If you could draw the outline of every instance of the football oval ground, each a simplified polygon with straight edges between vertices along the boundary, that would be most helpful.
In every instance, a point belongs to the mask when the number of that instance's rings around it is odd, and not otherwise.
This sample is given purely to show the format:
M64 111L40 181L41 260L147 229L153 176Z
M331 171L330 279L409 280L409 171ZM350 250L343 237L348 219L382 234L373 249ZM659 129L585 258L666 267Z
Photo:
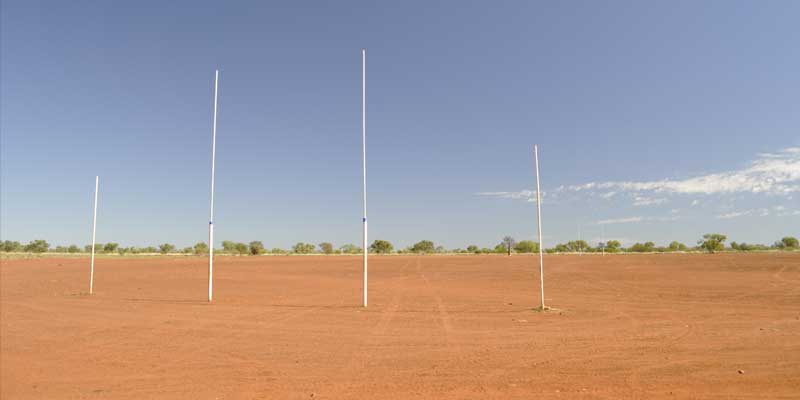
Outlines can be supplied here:
M410 398L495 399L595 399L644 398L795 399L800 397L800 253L761 253L757 254L553 255L545 256L545 293L550 312L533 312L539 304L538 260L532 256L371 256L369 308L361 308L361 258L345 256L216 257L215 262L215 301L208 304L205 257L103 257L96 260L94 295L88 296L89 258L3 259L0 268L0 396L4 399L406 399Z

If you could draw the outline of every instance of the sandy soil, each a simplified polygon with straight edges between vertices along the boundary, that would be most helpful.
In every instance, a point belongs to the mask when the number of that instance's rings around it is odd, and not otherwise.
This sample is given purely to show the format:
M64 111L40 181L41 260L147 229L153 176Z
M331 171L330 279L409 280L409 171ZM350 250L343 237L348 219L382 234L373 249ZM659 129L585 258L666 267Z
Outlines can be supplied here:
M0 306L0 396L4 399L281 399L408 398L531 399L706 398L729 399L800 398L800 254L726 255L546 256L546 299L558 311L534 313L540 295L534 257L477 256L373 257L370 266L370 308L360 308L360 259L356 257L218 257L215 304L206 304L206 260L198 257L102 258L96 264L95 296L88 296L88 259L2 260Z

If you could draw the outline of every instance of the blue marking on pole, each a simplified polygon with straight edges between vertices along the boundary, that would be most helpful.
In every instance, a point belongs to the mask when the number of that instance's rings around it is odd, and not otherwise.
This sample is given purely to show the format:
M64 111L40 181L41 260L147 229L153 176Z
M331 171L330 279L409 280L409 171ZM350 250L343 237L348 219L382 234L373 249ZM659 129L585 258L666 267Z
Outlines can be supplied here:
M367 221L367 218L365 217L364 216L362 221L365 222Z
M211 221L209 221L209 225L213 225L213 222Z

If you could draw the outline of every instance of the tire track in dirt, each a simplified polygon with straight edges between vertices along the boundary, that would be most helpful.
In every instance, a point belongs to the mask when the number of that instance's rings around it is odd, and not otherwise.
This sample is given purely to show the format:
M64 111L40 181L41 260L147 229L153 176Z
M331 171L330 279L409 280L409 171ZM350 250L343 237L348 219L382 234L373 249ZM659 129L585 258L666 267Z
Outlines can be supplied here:
M360 344L354 347L370 349L380 343L399 312L406 291L406 287L401 283L399 288L395 290L389 303L385 309L380 311L380 318L370 331L359 338ZM365 356L369 352L353 351L347 348L342 347L341 351L348 354L341 357L347 359L341 372L341 379L337 379L346 387L352 384L347 382L359 382L361 377L365 377L367 373L363 367L366 363ZM408 280L405 271L412 264L410 259L398 270L399 276L393 279L400 282Z
M669 315L668 317L674 326L685 326L685 329L680 329L676 334L668 334L659 338L657 334L649 338L663 341L653 350L663 354L669 348L682 339L690 335L693 331L692 325L685 320ZM660 363L632 369L624 378L624 385L627 386L629 393L637 395L643 395L647 393L642 382L642 375L647 372L661 367L664 363ZM629 323L629 327L624 330L632 335L637 335L645 329L645 323L640 319L630 313L618 308L617 306L630 305L629 301L622 301L612 305L610 316L615 316L625 318ZM588 280L584 283L589 287L596 289L601 292L612 293L616 294L615 298L621 296L626 296L633 285L616 282L613 284L609 281L592 281Z
M665 316L670 320L671 324L676 327L684 327L668 333L657 333L648 337L648 339L658 340L662 343L657 344L652 351L659 353L668 353L670 348L682 340L695 332L695 324L688 320L677 317L671 313L667 312ZM640 368L632 369L624 380L625 385L629 388L630 392L639 395L644 395L648 392L644 387L642 376L649 372L661 368L667 365L683 363L686 361L680 360L673 360L665 363L661 362L651 364ZM618 295L625 295L627 289L631 289L632 285L615 285L608 281L587 281L586 284L599 290L614 293ZM625 311L615 308L614 307L613 314L627 319L630 323L630 332L642 332L645 328L645 323L640 319ZM637 304L629 301L619 302L619 305L630 305Z
M441 298L422 270L420 257L406 261L398 271L398 276L392 279L392 284L386 286L392 288L393 294L388 304L382 309L377 310L380 314L378 322L367 332L359 337L359 344L352 347L341 347L341 358L347 360L339 373L339 377L333 380L336 384L329 388L332 393L350 393L362 390L361 386L363 382L369 381L370 372L367 367L371 363L379 361L370 358L371 353L380 353L381 349L376 347L386 343L386 335L398 315L410 313L414 314L413 318L425 318L431 315L431 309L404 310L402 306L408 287L409 280L418 279L424 283L423 289L431 293L436 305L437 325L441 327L445 341L445 345L448 352L456 355L460 355L460 348L452 342L451 334L453 329L450 317ZM370 313L375 311L375 306L362 312ZM416 273L409 270L413 262L416 269ZM414 283L411 287L420 287ZM455 359L461 357L451 357Z
M376 326L370 333L370 337L367 338L367 345L371 345L376 341L374 337L385 334L389 326L396 316L400 307L400 300L404 297L406 289L403 285L395 291L385 311L381 314L381 318ZM409 259L399 270L400 276L395 279L401 282L409 279L405 275L406 268L410 265L411 261Z
M773 277L781 282L791 284L796 284L800 283L800 280L788 279L782 276L782 275L788 267L785 264L780 270L776 272L772 275Z
M426 287L432 294L435 300L440 323L443 333L446 345L449 349L454 351L459 354L461 353L461 348L459 344L453 340L453 334L454 330L451 317L444 304L442 298L430 282L428 278L425 274L421 264L421 258L417 256L416 263L416 269L418 274L425 283Z
M632 388L639 391L643 395L647 393L644 389L643 377L646 373L663 368L667 366L686 363L686 360L670 360L666 361L662 360L654 361L648 365L633 369L626 379L626 383ZM674 317L667 317L672 321L675 326L683 325L686 329L680 329L677 334L665 336L661 338L662 342L655 346L651 352L661 354L669 354L671 348L683 339L696 332L693 324L687 322L686 320ZM654 339L658 339L658 336L653 336ZM644 378L645 383L648 378Z

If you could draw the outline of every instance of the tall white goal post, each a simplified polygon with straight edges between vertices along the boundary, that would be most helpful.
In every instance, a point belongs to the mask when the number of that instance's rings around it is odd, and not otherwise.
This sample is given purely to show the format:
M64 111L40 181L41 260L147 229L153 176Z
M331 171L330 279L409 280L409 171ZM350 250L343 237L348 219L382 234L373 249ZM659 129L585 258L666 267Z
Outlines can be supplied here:
M89 294L93 294L93 287L94 267L95 253L96 231L97 208L98 202L99 176L96 176L96 181L94 195L93 212L92 235L91 253L90 270L90 281Z
M542 228L541 205L541 196L540 185L539 170L538 149L538 145L534 145L535 166L536 172L536 186L538 225L539 253L540 281L541 305L541 309L544 310L545 308L544 282L543 271L543 249L544 247L542 237Z
M363 241L362 245L363 257L363 307L367 307L368 303L368 236L367 213L366 171L366 99L366 50L362 47L362 172L363 220Z
M219 71L215 69L214 90L214 103L213 114L212 133L211 156L211 168L210 191L210 205L209 228L208 232L209 238L208 283L208 300L210 303L213 299L213 256L214 242L213 231L214 209L214 193L215 171L215 148L216 136L217 114L218 83Z

